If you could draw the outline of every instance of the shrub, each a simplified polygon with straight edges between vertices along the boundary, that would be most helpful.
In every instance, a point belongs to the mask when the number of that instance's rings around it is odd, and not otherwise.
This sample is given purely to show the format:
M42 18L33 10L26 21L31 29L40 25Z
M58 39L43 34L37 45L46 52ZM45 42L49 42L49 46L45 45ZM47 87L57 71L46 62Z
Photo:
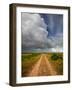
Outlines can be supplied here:
M57 54L55 52L53 55L52 53L51 59L53 60L57 60L59 58Z

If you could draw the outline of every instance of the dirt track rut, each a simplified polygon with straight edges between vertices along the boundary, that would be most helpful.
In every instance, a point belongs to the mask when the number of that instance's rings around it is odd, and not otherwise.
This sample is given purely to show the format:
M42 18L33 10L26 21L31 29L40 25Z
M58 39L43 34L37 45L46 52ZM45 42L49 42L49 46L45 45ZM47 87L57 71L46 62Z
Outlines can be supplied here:
M28 76L45 76L52 75L56 75L57 73L52 66L47 57L45 54L41 54L40 58L36 64L34 65L33 69L29 72Z

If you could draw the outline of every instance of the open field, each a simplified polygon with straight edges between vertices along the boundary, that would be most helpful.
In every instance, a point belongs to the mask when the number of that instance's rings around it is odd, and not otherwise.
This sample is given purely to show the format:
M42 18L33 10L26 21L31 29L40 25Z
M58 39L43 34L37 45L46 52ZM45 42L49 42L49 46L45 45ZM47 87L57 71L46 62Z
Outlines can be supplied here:
M28 53L23 53L22 56L22 77L29 76L44 76L59 75L63 75L63 53L30 53L26 54Z
M49 53L48 52L47 56L49 59L49 61L53 67L53 69L54 67L57 73L57 75L63 75L63 53L51 53L53 54ZM55 55L55 60L54 58Z
M31 53L27 54L22 54L22 76L28 76L26 75L30 72L28 71L31 71L33 67L38 60L40 56L40 54L36 54L38 53L34 54L36 53Z

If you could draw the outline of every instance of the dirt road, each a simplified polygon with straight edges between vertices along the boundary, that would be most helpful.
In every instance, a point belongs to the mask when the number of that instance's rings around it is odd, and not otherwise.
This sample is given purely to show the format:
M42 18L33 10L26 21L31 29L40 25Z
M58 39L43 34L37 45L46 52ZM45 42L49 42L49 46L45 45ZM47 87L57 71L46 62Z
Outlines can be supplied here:
M36 64L34 65L33 69L29 72L28 76L45 76L52 75L56 75L57 73L52 66L47 57L46 54L41 54L40 58Z

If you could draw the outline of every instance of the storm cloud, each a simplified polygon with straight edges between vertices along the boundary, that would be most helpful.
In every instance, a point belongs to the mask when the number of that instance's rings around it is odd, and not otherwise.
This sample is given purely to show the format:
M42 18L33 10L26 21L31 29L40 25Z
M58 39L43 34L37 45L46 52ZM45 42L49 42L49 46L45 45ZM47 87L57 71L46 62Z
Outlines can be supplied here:
M62 37L63 37L61 33L56 34L58 35L52 36L54 35L50 36L49 35L50 32L48 30L48 26L43 17L42 18L40 14L34 14L26 13L22 13L21 16L21 30L22 36L21 34L22 38L21 41L22 39L22 51L34 50L32 51L36 50L40 51L44 50L43 51L47 49L47 51L55 51L56 49L55 48L57 47L62 48L63 43L62 42Z

